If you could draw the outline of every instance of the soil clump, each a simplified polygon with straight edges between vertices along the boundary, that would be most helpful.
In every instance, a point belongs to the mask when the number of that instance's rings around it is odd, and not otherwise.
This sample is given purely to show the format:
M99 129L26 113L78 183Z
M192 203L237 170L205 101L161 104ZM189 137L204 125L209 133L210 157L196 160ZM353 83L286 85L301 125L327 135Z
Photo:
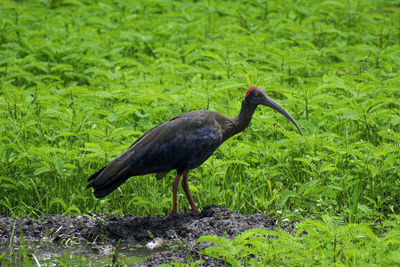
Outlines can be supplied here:
M271 230L277 227L277 220L264 214L258 214L246 215L217 206L206 206L200 215L184 214L177 217L170 217L158 215L142 216L107 214L92 213L75 216L53 215L44 215L37 219L27 217L18 219L0 216L0 242L9 244L12 237L12 242L19 242L21 231L26 241L48 241L57 245L64 245L69 242L86 244L93 248L93 253L102 253L103 247L112 245L114 249L118 249L119 242L127 243L144 248L156 240L161 242L163 247L167 246L170 249L152 252L144 264L135 264L135 266L153 266L164 263L169 263L173 260L183 263L189 257L194 260L204 260L203 266L212 265L223 265L223 262L197 253L203 248L210 245L205 242L199 243L195 241L202 235L235 236L251 228L262 228Z

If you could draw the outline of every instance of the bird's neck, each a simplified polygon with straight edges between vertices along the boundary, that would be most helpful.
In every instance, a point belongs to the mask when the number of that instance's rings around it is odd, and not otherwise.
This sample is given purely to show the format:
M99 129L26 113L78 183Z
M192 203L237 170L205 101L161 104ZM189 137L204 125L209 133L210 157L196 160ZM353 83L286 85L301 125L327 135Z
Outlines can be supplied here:
M225 140L234 135L242 131L246 128L247 128L251 120L257 105L251 104L244 99L243 98L240 112L237 116L232 118L231 123L231 124L228 130L226 131L224 140Z

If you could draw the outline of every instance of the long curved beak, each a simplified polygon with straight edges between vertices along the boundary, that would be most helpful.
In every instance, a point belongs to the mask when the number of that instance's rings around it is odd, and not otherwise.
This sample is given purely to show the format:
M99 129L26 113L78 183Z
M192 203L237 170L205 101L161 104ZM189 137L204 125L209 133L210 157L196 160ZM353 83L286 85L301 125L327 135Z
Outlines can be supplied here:
M297 123L288 112L287 112L275 102L271 99L265 94L264 102L260 104L270 107L283 115L291 121L296 127L301 135L303 135L301 130L298 124Z

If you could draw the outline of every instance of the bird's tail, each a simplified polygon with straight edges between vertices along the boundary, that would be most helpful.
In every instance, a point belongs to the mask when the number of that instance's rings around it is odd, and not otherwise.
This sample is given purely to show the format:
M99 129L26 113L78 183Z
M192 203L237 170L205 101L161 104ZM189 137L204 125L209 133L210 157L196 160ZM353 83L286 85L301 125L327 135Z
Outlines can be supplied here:
M104 167L94 174L88 179L89 185L88 183L87 188L93 188L95 197L100 198L104 197L108 195L117 188L123 183L130 177L132 176L129 170L129 166L126 166L123 168L115 170L115 165L114 167L113 161L110 165Z

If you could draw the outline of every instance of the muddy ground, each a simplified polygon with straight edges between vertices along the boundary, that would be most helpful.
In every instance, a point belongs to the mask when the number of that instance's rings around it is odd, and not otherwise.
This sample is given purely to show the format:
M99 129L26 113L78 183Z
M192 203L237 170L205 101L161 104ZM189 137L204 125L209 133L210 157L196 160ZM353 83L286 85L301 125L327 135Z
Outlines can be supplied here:
M140 216L91 213L77 216L45 215L38 219L26 218L17 219L0 216L0 243L9 244L11 237L13 242L19 243L21 229L26 241L45 241L56 246L67 246L73 244L86 244L95 253L101 254L118 250L118 242L128 244L133 247L146 249L155 241L161 241L161 246L152 250L146 262L139 266L152 266L164 263L170 263L174 258L179 262L184 262L188 257L194 260L204 259L204 266L211 265L223 265L222 261L210 258L198 253L203 247L211 245L204 242L198 244L196 240L203 235L212 235L223 236L226 231L228 237L235 236L250 228L258 228L273 229L277 227L277 220L264 214L245 215L216 206L206 206L200 215L184 214L178 217L154 216Z

